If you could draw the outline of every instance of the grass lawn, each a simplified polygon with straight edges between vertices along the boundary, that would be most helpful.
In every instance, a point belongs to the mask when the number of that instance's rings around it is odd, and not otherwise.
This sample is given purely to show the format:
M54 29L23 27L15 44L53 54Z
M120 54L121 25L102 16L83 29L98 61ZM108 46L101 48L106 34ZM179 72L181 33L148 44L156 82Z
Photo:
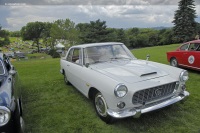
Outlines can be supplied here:
M63 77L59 72L60 66L59 59L51 59L47 58L42 60L34 60L13 62L17 69L22 83L22 89L24 114L24 118L26 126L26 133L62 133L81 132L86 133L90 132L103 133L111 132L116 133L127 133L131 132L152 133L166 133L181 132L188 133L192 132L196 133L200 132L200 72L193 71L189 70L190 79L187 83L187 89L190 93L190 95L186 101L178 103L160 110L144 114L139 118L128 118L116 121L113 125L107 125L97 117L92 102L79 93L74 87L65 85ZM166 51L168 51L176 49L178 45L169 45L167 46L162 46L138 49L132 51L137 58L142 59L146 59L146 55L150 53L150 60L167 64Z

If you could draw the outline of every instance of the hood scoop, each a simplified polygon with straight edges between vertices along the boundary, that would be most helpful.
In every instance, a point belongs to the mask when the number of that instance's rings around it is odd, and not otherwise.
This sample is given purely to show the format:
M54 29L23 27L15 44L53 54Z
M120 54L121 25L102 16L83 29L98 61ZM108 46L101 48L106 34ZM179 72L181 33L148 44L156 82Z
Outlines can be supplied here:
M152 72L148 73L140 75L140 77L146 76L150 75L157 74L157 72Z

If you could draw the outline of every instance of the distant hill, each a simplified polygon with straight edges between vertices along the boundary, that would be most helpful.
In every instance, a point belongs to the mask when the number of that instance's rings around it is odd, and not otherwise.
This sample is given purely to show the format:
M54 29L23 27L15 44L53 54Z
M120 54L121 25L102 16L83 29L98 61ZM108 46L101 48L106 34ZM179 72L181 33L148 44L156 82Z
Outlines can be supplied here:
M165 29L169 29L173 27L166 27L162 26L160 27L152 27L152 29L159 30Z

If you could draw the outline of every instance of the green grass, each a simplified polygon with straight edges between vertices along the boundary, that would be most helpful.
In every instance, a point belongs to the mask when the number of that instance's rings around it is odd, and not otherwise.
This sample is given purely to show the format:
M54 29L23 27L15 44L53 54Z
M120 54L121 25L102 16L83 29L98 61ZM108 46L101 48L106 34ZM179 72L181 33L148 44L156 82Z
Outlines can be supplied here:
M59 72L60 66L59 59L46 59L44 60L32 60L20 62L14 62L22 83L22 89L24 114L24 118L26 126L26 132L31 133L68 133L74 132L81 133L79 132L87 133L91 132L104 133L131 133L136 132L147 133L169 133L173 132L196 133L200 132L200 81L200 73L198 72L189 70L190 78L187 84L187 89L191 94L185 102L180 102L166 108L142 115L140 118L128 118L116 121L113 125L107 125L97 117L92 102L86 98L73 87L64 84L63 77ZM146 54L151 54L150 60L168 64L166 57L166 51L168 51L176 49L178 45L170 45L166 46L162 46L138 49L132 51L138 59L146 59Z
M28 59L44 59L51 58L51 56L46 54L47 53L36 53L32 54L27 54Z

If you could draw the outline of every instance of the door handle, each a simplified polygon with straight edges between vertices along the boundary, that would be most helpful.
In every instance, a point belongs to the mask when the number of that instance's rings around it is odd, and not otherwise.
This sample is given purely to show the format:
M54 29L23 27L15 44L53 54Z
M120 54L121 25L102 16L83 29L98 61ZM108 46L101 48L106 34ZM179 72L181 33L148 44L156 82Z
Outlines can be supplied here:
M69 65L67 64L67 66L71 66Z

